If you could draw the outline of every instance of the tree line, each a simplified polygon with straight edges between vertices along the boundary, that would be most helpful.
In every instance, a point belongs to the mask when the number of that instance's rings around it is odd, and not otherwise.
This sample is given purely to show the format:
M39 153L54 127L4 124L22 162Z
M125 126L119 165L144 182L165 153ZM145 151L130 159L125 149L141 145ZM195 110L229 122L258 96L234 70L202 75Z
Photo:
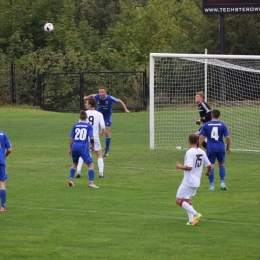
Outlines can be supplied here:
M219 15L203 15L202 8L202 0L84 0L1 0L0 7L0 71L5 70L13 60L22 71L28 75L40 72L119 71L140 70L149 69L149 53L154 52L181 53L203 53L206 47L209 54L220 54ZM237 54L256 55L260 53L260 36L258 32L260 25L260 14L250 15L245 14L241 15L225 15L226 45L226 54ZM54 23L54 32L44 32L43 27L46 22Z

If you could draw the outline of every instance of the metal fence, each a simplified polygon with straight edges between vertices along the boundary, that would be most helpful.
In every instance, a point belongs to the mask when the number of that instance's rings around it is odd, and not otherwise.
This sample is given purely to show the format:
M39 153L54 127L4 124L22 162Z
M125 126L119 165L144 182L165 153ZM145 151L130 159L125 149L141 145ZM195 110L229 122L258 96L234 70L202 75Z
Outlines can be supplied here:
M107 88L109 94L119 98L124 101L129 109L137 111L147 109L148 89L146 71L111 72L84 72L62 73L26 73L19 67L12 64L0 71L0 105L10 104L13 105L23 105L38 106L45 110L56 111L77 111L85 108L83 98L86 95L97 93L99 87L103 86ZM113 110L119 110L123 108L119 105L115 105Z

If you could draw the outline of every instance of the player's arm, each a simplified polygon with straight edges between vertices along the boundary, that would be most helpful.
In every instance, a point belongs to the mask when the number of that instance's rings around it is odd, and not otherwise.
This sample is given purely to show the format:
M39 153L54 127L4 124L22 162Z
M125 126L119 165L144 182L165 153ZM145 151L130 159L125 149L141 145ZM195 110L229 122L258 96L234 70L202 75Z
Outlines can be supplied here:
M207 114L203 117L202 117L196 121L196 124L199 125L202 123L203 123L207 122L211 120L211 111L207 112Z
M183 170L188 171L192 170L192 167L186 166L181 165L178 161L176 164L176 168L179 169Z
M93 99L95 95L96 94L91 94L87 96L84 96L83 100L86 100L92 98Z
M212 112L210 109L209 111L207 111L206 115L203 117L201 119L203 123L206 122L210 121L211 120L211 116Z
M210 174L210 171L212 167L212 165L208 165L210 166L207 166L207 170L205 174L207 176L211 175Z
M90 137L89 139L91 144L92 150L93 151L95 151L94 146L94 137Z
M225 139L226 137L226 149L227 153L230 153L230 145L231 141L230 136L226 136Z
M12 152L12 148L7 148L6 150L5 157L6 157Z
M124 109L125 113L129 114L130 112L127 108L123 101L119 99L118 100L118 101Z
M69 142L69 149L68 153L71 157L72 153L72 146L74 139L75 138L70 137Z
M100 114L99 126L100 128L100 136L102 136L104 134L105 130L105 124L104 119L102 114Z
M202 135L199 135L199 139L198 146L200 149L202 146L203 141L206 139L206 136Z

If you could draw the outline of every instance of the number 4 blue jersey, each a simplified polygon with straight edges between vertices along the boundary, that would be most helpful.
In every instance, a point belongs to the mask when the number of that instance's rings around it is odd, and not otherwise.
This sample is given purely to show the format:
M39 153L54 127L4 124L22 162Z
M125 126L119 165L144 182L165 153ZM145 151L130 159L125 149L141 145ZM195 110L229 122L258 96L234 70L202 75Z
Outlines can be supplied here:
M199 134L207 137L207 150L211 151L220 152L224 152L225 150L225 145L223 139L223 137L229 136L229 134L227 126L222 122L218 120L211 120L203 125L201 130Z
M72 146L72 151L87 151L89 146L89 137L93 137L93 129L92 125L86 122L78 122L77 124L73 125L70 135L70 137L74 139Z

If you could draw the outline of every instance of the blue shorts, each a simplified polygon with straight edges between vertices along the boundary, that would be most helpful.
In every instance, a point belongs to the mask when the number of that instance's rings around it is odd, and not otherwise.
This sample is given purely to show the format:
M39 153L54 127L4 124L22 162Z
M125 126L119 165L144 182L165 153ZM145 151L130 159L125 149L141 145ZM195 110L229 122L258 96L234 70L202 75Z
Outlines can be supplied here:
M212 164L215 164L216 158L219 163L224 163L225 161L225 152L221 152L207 151L207 155L209 160Z
M103 115L105 124L105 126L110 127L112 124L112 114L110 115L111 114L107 115Z
M5 165L1 164L0 165L0 181L4 181L8 179L8 178Z
M84 152L80 151L72 151L72 159L73 163L78 163L79 159L80 156L83 159L84 163L89 164L93 162L93 160L91 155L89 151Z

